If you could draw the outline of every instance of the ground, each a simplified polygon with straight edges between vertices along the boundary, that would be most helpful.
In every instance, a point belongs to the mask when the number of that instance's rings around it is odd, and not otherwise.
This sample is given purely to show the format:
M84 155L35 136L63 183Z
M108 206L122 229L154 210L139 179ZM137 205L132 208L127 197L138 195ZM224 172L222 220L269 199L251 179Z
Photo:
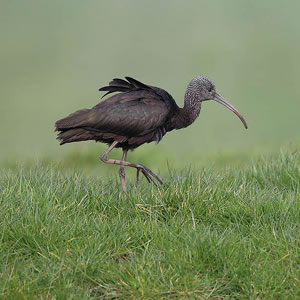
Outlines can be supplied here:
M153 298L170 299L176 298L245 299L295 299L300 296L299 281L299 235L300 203L299 194L300 184L299 151L288 152L266 156L247 163L243 167L171 169L163 176L167 184L158 190L144 181L138 188L130 178L128 197L121 192L117 175L103 178L81 174L75 171L64 171L56 166L44 165L23 168L7 168L2 171L0 185L0 224L1 228L0 247L1 265L0 296L4 299L103 299Z

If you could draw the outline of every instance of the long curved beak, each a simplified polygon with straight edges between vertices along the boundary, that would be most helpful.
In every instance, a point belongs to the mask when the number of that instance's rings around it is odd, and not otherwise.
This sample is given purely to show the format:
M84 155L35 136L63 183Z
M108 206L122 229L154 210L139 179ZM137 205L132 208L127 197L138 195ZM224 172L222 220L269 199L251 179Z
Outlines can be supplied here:
M245 128L247 129L248 127L246 122L242 115L238 112L238 110L225 99L220 95L217 92L213 100L214 100L220 103L229 109L237 115L242 122Z

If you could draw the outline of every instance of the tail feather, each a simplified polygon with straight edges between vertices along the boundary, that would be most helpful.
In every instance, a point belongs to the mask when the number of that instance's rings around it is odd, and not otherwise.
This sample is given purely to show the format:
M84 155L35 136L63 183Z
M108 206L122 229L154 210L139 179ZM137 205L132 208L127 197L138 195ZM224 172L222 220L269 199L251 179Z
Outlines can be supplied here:
M105 140L113 140L117 138L119 142L122 142L126 140L126 137L118 136L112 133L98 132L91 131L87 129L83 128L74 128L76 129L71 129L63 131L58 134L57 138L60 142L60 146L61 145L68 143L83 141L92 140L98 141Z
M58 120L55 124L55 131L59 131L57 138L60 142L61 145L67 143L78 141L83 141L88 139L89 135L87 131L83 128L80 128L88 125L87 124L88 120L89 121L88 115L90 111L90 109L83 109L77 111L62 119Z
M87 140L89 135L88 133L85 129L77 128L75 129L71 129L64 131L60 132L57 137L57 138L60 142L60 145L62 145L66 143L76 142L79 141L83 141Z
M89 121L88 115L91 110L89 109L83 109L75 112L66 117L59 120L55 123L55 127L56 131L63 131L68 129L81 127L83 126L87 126L88 119Z

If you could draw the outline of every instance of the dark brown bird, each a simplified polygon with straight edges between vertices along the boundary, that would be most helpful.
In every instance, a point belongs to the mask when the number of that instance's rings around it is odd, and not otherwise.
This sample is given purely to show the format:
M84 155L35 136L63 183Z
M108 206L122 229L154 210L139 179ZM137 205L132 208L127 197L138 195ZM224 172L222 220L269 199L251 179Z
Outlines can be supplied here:
M157 182L163 185L163 181L147 167L141 164L127 162L126 159L128 150L132 150L140 146L145 143L155 142L159 142L167 132L177 129L185 128L194 122L199 115L202 102L208 100L214 100L224 105L236 114L247 129L247 123L239 112L228 102L221 96L216 91L214 83L204 76L200 76L193 79L189 84L185 93L183 108L178 107L175 101L171 95L163 89L145 84L130 77L125 77L127 80L119 79L114 79L106 86L98 90L107 92L103 97L111 93L117 92L118 93L100 102L92 108L79 110L62 119L58 120L55 125L57 131L59 132L57 137L61 145L67 143L91 140L108 144L108 149L102 154L101 159L104 163L116 164L120 165L119 174L122 187L126 192L125 173L124 166L132 167L137 169L137 183L139 179L139 172L141 172L151 184L151 182L157 186ZM118 160L110 159L107 157L113 148L122 148L123 152L122 159Z

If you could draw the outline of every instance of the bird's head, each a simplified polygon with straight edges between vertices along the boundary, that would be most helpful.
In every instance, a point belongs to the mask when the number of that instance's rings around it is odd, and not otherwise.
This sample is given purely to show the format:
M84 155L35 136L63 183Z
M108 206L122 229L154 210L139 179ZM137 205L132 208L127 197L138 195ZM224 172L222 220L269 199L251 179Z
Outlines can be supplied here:
M188 86L186 93L187 98L188 96L192 97L196 100L201 102L209 100L214 100L220 103L225 106L237 115L240 119L244 125L245 128L248 128L247 124L245 120L235 107L231 104L219 94L216 92L216 88L214 83L206 77L202 76L199 76L193 79L192 79Z

